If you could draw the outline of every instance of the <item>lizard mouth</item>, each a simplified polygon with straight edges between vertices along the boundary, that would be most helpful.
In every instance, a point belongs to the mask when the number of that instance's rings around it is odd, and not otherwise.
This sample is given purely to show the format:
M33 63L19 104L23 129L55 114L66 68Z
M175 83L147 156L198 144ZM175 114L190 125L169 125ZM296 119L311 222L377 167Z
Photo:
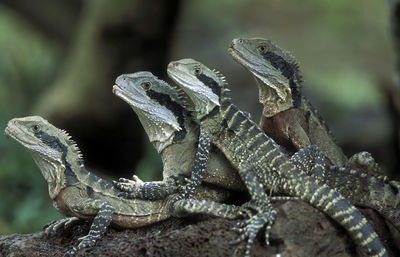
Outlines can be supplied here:
M128 103L130 103L132 102L130 97L129 97L127 93L122 86L115 84L112 88L112 93L114 94L123 100Z
M20 134L27 134L21 130L21 129L14 125L12 119L8 124L6 128L4 133L7 138L13 140L22 145L27 146L32 146L36 144L37 143L33 140L29 140L29 137L19 137L15 135Z
M232 56L232 58L235 60L240 63L241 60L243 60L243 57L241 53L234 48L234 44L233 41L231 45L228 49L228 53Z
M115 84L114 86L113 84L112 91L113 94L118 94L119 90L120 90L119 86Z

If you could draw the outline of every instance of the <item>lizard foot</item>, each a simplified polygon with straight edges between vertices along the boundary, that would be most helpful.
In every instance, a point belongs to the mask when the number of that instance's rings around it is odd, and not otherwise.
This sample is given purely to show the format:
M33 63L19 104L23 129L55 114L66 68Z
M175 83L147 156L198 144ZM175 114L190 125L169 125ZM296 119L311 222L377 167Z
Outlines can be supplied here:
M44 226L44 231L46 235L48 235L52 232L56 232L62 228L65 229L69 227L79 221L80 219L76 217L70 217L63 219L54 221L49 223Z
M265 241L266 245L269 245L269 241L270 231L276 215L276 210L275 210L269 206L262 206L256 205L251 201L241 206L248 210L246 213L251 217L244 222L238 223L238 227L233 228L233 230L241 234L238 239L231 241L230 244L236 244L247 239L245 251L245 257L250 256L251 249L258 231L266 225L265 234ZM257 214L251 213L256 209Z
M119 180L118 182L113 180L113 183L116 188L124 192L130 193L134 192L136 188L141 186L144 182L138 177L135 175L133 175L132 180L131 180L124 178L119 178Z
M74 246L71 250L64 255L64 257L69 256L73 256L80 250L84 248L89 248L94 246L98 238L98 237L90 235L88 235L78 238L79 243L78 246Z

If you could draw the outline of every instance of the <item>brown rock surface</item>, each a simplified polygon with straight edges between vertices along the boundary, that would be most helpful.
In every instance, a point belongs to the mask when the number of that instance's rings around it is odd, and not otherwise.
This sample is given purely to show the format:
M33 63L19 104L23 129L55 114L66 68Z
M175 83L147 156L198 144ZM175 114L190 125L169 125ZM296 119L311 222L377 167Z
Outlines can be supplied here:
M98 242L94 248L81 251L78 256L211 256L243 256L244 250L244 242L237 245L230 245L229 242L237 237L236 233L230 229L240 220L227 220L219 218L211 218L202 216L182 219L172 219L150 226L133 230L119 230L111 228L106 233ZM273 205L278 209L277 218L271 232L271 244L267 247L264 242L264 236L261 232L252 248L252 256L292 256L296 257L323 256L362 256L356 249L356 245L339 225L335 224L322 213L302 201L290 201ZM80 224L47 237L43 232L21 235L15 234L0 237L0 256L61 256L79 242L76 239L88 233L89 224ZM393 245L387 227L372 209L363 211L369 220L373 221L374 226L388 250L391 257L399 253L397 249L388 249Z

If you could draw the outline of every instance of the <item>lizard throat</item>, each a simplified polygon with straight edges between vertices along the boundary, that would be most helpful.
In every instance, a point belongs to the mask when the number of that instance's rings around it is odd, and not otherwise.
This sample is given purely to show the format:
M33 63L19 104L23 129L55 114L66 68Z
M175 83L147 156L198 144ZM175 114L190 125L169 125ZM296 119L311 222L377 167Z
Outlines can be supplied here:
M168 95L151 90L147 90L146 93L150 98L156 101L161 105L168 109L169 110L174 114L175 118L178 122L180 129L174 133L174 141L179 141L183 140L187 133L184 122L185 120L185 109L180 105L172 100L169 95Z
M298 75L298 68L296 63L293 64L288 62L282 57L272 52L268 51L261 54L263 58L275 68L281 72L282 76L288 79L289 83L290 91L293 103L295 107L299 107L301 103L300 81L301 81L300 75Z
M255 77L259 90L259 102L264 105L263 112L263 116L268 117L272 117L281 112L289 109L293 107L294 106L292 101L291 94L286 94L286 96L284 100L277 94L276 89L265 85L265 83L256 77Z

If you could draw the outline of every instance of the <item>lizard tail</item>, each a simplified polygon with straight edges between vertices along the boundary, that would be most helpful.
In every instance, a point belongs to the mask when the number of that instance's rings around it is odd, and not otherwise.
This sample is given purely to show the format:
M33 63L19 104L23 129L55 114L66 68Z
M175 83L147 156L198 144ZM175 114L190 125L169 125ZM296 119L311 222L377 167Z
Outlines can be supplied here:
M313 178L304 174L299 177L299 183L294 188L295 194L307 202L311 203L314 206L326 213L336 221L341 224L356 241L368 251L368 256L373 257L377 257L388 256L386 250L382 244L378 236L372 227L367 221L365 217L350 202L337 192L325 184L319 182Z

